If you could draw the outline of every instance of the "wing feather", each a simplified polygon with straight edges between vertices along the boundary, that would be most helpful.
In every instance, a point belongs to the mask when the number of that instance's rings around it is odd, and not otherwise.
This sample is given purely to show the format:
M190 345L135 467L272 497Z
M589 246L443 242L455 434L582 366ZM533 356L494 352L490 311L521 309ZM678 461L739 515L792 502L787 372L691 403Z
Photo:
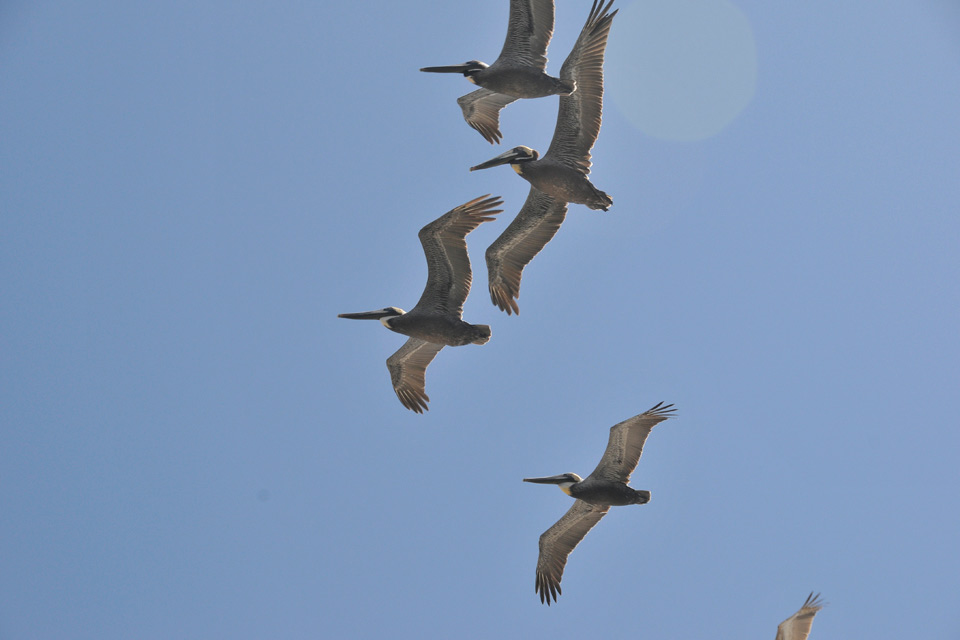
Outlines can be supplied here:
M460 97L457 101L462 111L463 116L468 125L480 133L484 139L493 144L497 144L503 139L499 127L499 114L503 108L517 99L517 98L482 88Z
M506 38L500 54L495 64L501 61L535 67L542 71L546 68L547 61L546 52L553 33L555 8L553 0L510 0L510 14Z
M556 601L561 592L560 584L567 559L570 553L609 510L609 506L593 505L577 499L574 504L561 519L541 535L539 541L539 554L536 572L535 590L540 596L541 602L550 605L551 600Z
M566 82L575 82L577 88L572 94L560 97L557 122L553 138L545 157L551 157L586 174L590 172L591 158L590 151L598 136L602 118L603 88L603 66L605 50L612 21L618 10L609 13L613 0L609 0L604 7L603 0L594 0L593 7L573 49L566 59L561 69L560 79Z
M425 392L425 372L427 367L442 349L444 345L428 342L415 338L409 338L400 349L389 357L386 362L390 374L393 387L397 396L404 407L419 414L428 409L429 398Z
M425 288L417 304L411 312L416 311L462 316L462 305L468 296L472 281L472 273L464 237L484 222L489 221L502 210L494 209L503 203L499 198L487 195L477 198L455 208L422 228L419 233L428 266L428 276Z
M776 637L776 640L806 640L811 630L813 619L818 612L825 606L820 598L820 594L815 595L811 592L802 607L795 613L779 625Z
M665 405L661 402L649 410L611 427L608 444L600 462L588 478L600 478L608 481L628 483L631 475L640 459L645 441L653 427L663 421L675 416L673 405Z
M508 314L519 313L517 301L523 270L556 234L565 218L568 204L531 187L528 197L516 217L486 251L489 287L492 302Z

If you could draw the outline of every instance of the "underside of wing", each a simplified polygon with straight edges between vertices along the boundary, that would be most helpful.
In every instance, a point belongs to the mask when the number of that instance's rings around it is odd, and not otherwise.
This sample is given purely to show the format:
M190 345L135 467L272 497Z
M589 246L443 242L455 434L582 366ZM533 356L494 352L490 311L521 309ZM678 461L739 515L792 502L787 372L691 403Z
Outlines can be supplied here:
M457 101L462 111L463 116L468 125L480 133L484 139L493 144L499 144L502 138L499 126L499 116L502 109L517 98L482 88L460 97Z
M547 62L546 53L553 32L555 11L554 0L510 0L510 12L507 35L497 63L501 61L535 67L544 71Z
M444 345L427 342L416 338L409 338L400 349L389 357L386 362L390 374L393 387L400 401L406 408L419 414L428 409L429 398L425 392L425 371L434 358L442 349Z
M606 44L612 21L618 10L610 12L611 0L604 5L603 0L594 0L590 14L571 52L561 68L560 80L576 83L577 90L568 96L561 96L556 127L551 144L545 156L551 157L587 174L591 165L590 151L598 137L602 118L603 86L603 67Z
M611 481L628 483L631 475L638 463L646 440L652 428L661 422L675 416L673 405L665 405L661 402L649 410L615 425L611 429L607 447L599 464L589 477L596 477Z
M472 275L465 237L479 225L494 218L502 210L494 208L503 204L501 199L487 195L477 198L455 208L422 228L419 233L428 266L428 278L423 294L413 310L447 315L454 314L458 317L462 314L462 306L468 295L472 281Z
M776 640L807 640L815 616L824 606L820 598L819 594L815 595L811 592L804 604L797 612L778 626Z
M517 216L486 251L490 295L493 303L508 314L519 313L517 301L523 270L554 236L564 221L568 205L532 187L528 197Z
M535 590L540 596L541 602L550 605L551 600L556 601L561 592L560 584L567 559L570 553L607 512L610 506L591 505L578 499L564 516L540 536Z

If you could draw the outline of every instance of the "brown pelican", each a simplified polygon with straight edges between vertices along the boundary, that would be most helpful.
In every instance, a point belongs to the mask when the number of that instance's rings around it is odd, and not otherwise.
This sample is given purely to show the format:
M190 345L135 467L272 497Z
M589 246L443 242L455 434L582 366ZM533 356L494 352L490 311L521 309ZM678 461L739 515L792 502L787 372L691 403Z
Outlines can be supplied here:
M552 142L546 154L540 159L538 152L526 146L519 146L488 161L472 167L471 171L509 163L520 176L528 180L532 185L527 199L517 216L486 252L491 300L502 310L510 314L519 312L517 301L523 269L554 236L565 218L568 202L584 204L590 208L607 210L612 204L612 198L595 187L587 177L591 164L590 151L598 136L601 123L604 52L612 20L618 11L609 12L613 1L594 0L590 14L573 49L561 68L561 78L577 85L575 93L560 98L557 122Z
M541 478L524 478L524 482L557 484L564 493L577 499L562 518L540 536L535 588L542 601L549 605L561 592L560 583L567 558L571 552L607 512L610 506L648 503L651 495L649 491L632 489L627 484L641 456L645 440L654 426L675 415L673 405L665 405L661 402L649 410L611 427L608 444L599 464L585 480L573 473Z
M569 80L552 77L545 73L546 51L554 30L554 0L510 0L510 15L507 35L499 57L491 66L475 59L459 65L420 68L424 72L447 73L461 73L472 83L486 90L473 92L458 99L465 120L491 143L499 142L499 110L517 98L535 98L558 94L567 95L575 90L576 85Z
M369 312L339 314L338 317L352 319L379 319L386 328L410 337L405 344L386 360L396 394L405 407L417 413L427 410L429 398L425 392L425 369L444 346L460 346L468 344L485 344L492 334L489 325L472 325L462 320L463 305L469 293L472 277L465 236L503 210L494 209L502 204L501 199L487 195L475 199L455 208L422 228L418 234L428 263L427 283L419 301L409 313L393 306Z
M779 625L777 631L776 640L806 640L811 630L813 619L818 612L824 607L818 593L816 596L811 592L802 607L795 613Z

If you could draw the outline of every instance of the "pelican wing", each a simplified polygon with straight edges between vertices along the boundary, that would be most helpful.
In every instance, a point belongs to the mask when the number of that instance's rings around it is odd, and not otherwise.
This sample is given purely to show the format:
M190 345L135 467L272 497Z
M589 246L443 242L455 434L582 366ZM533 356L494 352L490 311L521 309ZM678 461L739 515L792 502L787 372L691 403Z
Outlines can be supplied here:
M661 402L649 410L611 427L608 444L600 462L588 478L596 477L609 481L628 483L631 475L639 462L645 441L653 427L674 415L673 405L665 405Z
M575 82L577 88L570 96L560 96L557 122L553 138L545 157L551 157L586 174L590 172L591 158L590 151L598 136L602 118L604 53L612 21L617 12L608 13L613 0L603 5L603 0L594 0L590 14L572 50L561 68L560 79L567 82Z
M553 33L555 8L553 0L510 0L510 14L506 39L497 61L514 65L532 66L544 71L547 61L546 52Z
M555 235L565 218L568 204L531 187L527 199L516 217L486 251L490 295L494 304L509 314L520 312L516 300L518 298L522 271Z
M517 98L482 88L460 97L457 101L462 111L463 116L468 125L480 133L490 144L498 144L502 137L499 127L499 114L503 108L517 99Z
M428 410L429 398L425 392L425 372L427 367L445 345L427 342L416 338L409 338L400 349L389 357L386 362L391 378L393 387L400 401L406 408L418 413Z
M560 584L564 568L568 557L571 552L608 511L609 505L592 505L581 500L577 500L562 518L540 536L535 590L540 596L541 602L550 605L551 600L556 601L561 592Z
M810 632L815 615L824 607L818 593L816 596L811 592L802 607L795 613L779 625L776 637L776 640L806 640Z
M417 304L411 312L416 311L461 316L463 304L469 293L472 280L472 273L465 240L466 235L501 211L494 208L502 204L502 200L488 195L477 198L455 208L422 228L418 234L428 263L428 276L426 286Z

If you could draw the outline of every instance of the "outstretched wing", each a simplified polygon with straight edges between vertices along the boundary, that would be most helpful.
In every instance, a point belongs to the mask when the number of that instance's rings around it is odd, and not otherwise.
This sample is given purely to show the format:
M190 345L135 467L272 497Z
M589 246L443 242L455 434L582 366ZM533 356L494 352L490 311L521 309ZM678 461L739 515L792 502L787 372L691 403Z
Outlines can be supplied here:
M812 591L802 607L794 614L779 625L776 637L776 640L806 640L811 629L814 616L824 607L818 593L815 597Z
M595 477L614 482L628 483L631 475L639 462L645 441L654 426L675 415L673 405L665 405L661 402L649 410L611 427L608 444L600 462L588 478Z
M541 602L550 605L551 600L556 601L561 592L560 583L567 559L571 552L608 511L609 506L593 505L577 499L574 504L562 518L540 536L535 590L540 596Z
M487 195L477 198L455 208L422 228L419 233L428 266L428 276L425 288L413 311L461 316L463 304L469 293L472 280L472 274L465 239L466 235L484 222L489 221L502 210L494 209L503 203L499 198Z
M495 64L502 61L517 65L532 66L544 71L547 62L546 53L553 32L555 11L554 0L510 0L510 14L506 38L500 54Z
M425 392L425 372L427 367L442 349L444 345L428 342L415 338L409 338L400 349L389 357L386 362L390 374L393 387L400 401L406 408L418 413L428 410L427 404L430 399Z
M531 187L527 199L516 217L486 251L490 295L493 303L508 314L519 313L518 299L522 271L556 234L565 218L568 204Z
M490 144L498 144L502 138L499 126L499 116L501 109L517 99L517 98L482 88L458 98L457 102L462 110L463 116L468 125L480 133Z
M606 44L613 18L617 12L608 13L613 0L603 4L603 0L594 0L590 14L572 50L561 68L560 79L566 82L576 82L576 90L570 95L560 97L557 123L551 144L546 155L587 174L591 165L590 151L598 136L602 118L603 86L603 65Z

